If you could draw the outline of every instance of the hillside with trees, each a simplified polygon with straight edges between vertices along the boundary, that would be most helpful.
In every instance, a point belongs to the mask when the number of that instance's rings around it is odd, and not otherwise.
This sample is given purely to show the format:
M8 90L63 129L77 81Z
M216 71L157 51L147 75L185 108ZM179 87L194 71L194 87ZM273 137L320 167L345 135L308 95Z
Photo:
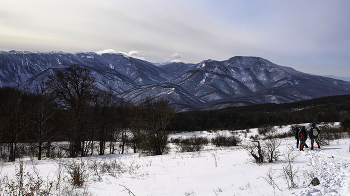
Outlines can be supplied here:
M327 97L285 104L264 104L241 107L233 107L220 110L175 113L174 109L166 99L155 99L149 96L141 105L135 106L120 99L110 90L101 90L96 87L95 79L90 75L90 71L78 65L73 65L63 70L58 70L46 80L37 85L34 91L12 87L0 87L0 154L2 160L14 161L22 156L25 152L31 154L41 160L42 156L51 157L83 157L95 154L101 155L119 153L123 154L128 146L135 152L141 152L152 155L160 155L167 152L168 134L176 132L189 131L218 130L238 130L279 125L296 124L310 122L342 122L343 128L350 128L350 95ZM67 145L56 147L51 144L58 141L65 141Z
M219 130L229 129L227 130L247 129L265 126L295 124L310 122L320 123L321 122L347 122L349 125L350 117L350 95L344 95L338 96L325 97L291 103L279 104L262 104L239 107L233 107L220 110L187 112L183 113L177 113L172 123L171 131L175 131L179 130L184 131Z
M114 154L117 146L122 149L120 153L124 153L125 145L132 145L134 152L141 151L146 151L150 154L158 155L164 153L167 139L167 129L171 119L175 113L167 100L162 99L156 100L149 98L141 105L136 108L118 99L110 89L105 91L95 88L95 80L90 75L89 70L77 65L73 65L50 76L48 80L43 82L33 91L11 87L0 87L0 149L1 159L12 161L23 156L26 147L21 144L29 144L31 153L41 159L44 153L48 156L83 157L94 154L94 144L98 142L98 155L105 155L107 141L109 148L109 153ZM54 149L52 143L57 141L66 141L70 144Z

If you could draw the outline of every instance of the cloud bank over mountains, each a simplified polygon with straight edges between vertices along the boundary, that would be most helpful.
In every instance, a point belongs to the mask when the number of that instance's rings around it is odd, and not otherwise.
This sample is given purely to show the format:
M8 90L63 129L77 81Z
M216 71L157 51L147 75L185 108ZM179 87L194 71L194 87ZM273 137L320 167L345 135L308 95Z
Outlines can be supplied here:
M350 1L346 0L329 1L325 0L265 1L254 0L250 1L240 0L235 1L225 0L221 1L203 0L171 0L167 1L147 0L95 1L91 0L81 1L70 1L66 0L54 1L36 0L28 1L13 0L1 2L0 10L0 50L8 51L12 50L48 52L53 51L78 52L99 51L106 48L112 48L125 54L152 62L177 61L196 63L208 58L222 61L234 56L260 56L280 64L292 67L303 72L321 75L333 75L345 77L350 77L349 63L350 59L350 25L348 21L350 17ZM171 56L178 53L180 56Z

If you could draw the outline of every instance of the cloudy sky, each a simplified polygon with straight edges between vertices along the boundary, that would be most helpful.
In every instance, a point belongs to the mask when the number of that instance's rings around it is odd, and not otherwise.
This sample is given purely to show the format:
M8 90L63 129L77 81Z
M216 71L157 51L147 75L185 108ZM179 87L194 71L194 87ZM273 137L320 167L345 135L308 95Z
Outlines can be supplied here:
M74 52L102 51L107 49L120 52L152 62L161 62L173 60L196 63L206 59L225 60L234 56L259 56L277 64L291 67L304 72L322 75L332 75L350 77L350 0L295 0L291 1L269 0L123 0L0 0L0 50L40 51L45 52L55 51Z

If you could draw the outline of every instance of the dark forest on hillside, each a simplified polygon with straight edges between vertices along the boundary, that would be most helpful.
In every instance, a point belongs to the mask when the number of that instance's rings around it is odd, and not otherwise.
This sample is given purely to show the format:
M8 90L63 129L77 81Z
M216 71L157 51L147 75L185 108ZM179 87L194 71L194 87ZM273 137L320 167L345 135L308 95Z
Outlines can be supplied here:
M304 123L313 122L317 123L324 122L340 122L350 118L350 95L338 96L324 97L308 100L291 103L279 104L264 104L239 107L233 107L220 110L210 111L200 111L180 113L176 114L175 118L171 124L171 131L189 131L212 130L221 130L225 129L232 130L253 128L274 125L282 125Z

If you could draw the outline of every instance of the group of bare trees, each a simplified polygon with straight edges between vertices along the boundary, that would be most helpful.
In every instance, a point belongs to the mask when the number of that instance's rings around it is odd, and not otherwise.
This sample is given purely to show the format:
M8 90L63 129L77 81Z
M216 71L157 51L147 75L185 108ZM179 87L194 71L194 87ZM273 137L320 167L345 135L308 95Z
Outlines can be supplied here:
M147 98L143 104L137 107L118 99L112 90L103 91L95 87L95 80L90 74L90 70L78 65L73 65L65 69L60 70L38 85L35 91L28 91L11 87L0 87L0 140L1 146L8 146L5 151L2 147L2 152L7 151L9 161L14 161L20 152L17 147L17 143L28 143L35 144L39 161L44 150L49 151L47 147L54 141L69 141L69 149L62 149L71 157L94 155L94 146L98 142L98 154L103 155L106 150L106 145L109 141L109 152L114 154L118 143L120 152L124 154L126 146L131 146L135 153L140 149L156 155L163 154L166 150L168 126L175 113L168 100Z

